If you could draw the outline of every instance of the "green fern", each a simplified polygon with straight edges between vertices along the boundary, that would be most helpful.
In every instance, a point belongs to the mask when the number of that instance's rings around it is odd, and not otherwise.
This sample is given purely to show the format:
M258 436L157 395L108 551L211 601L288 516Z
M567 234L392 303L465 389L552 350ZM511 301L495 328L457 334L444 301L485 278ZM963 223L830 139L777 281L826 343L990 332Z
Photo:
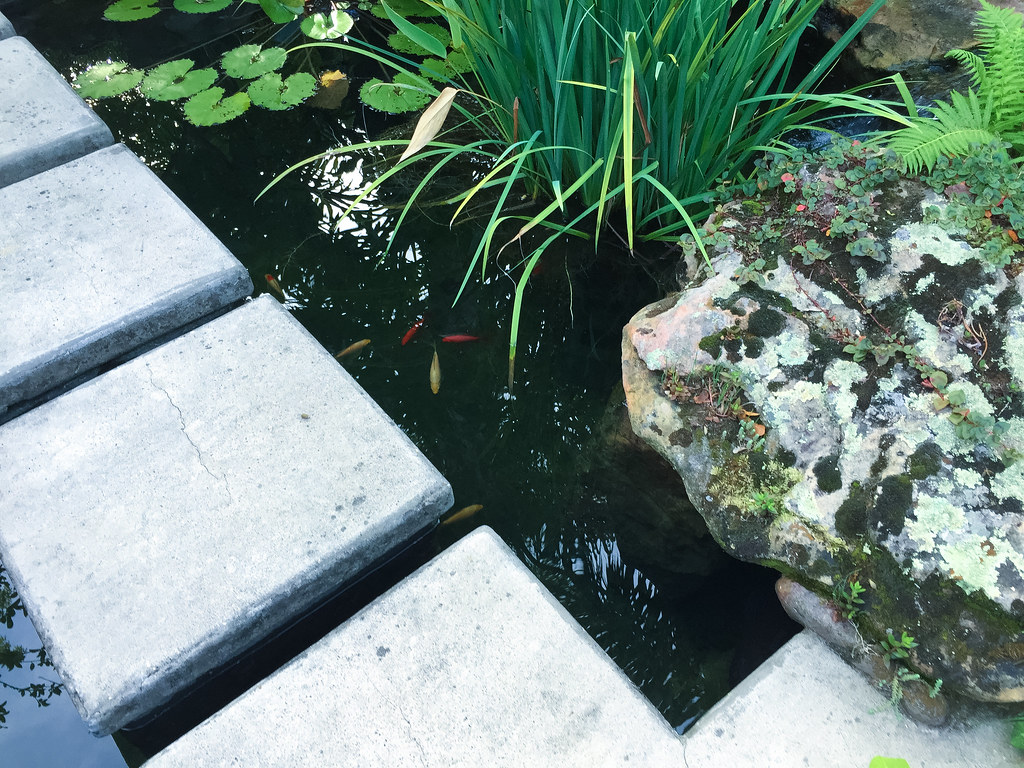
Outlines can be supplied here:
M959 49L947 53L968 70L972 84L966 95L956 92L951 93L950 102L939 101L927 109L932 117L912 116L910 125L891 134L888 140L889 146L905 160L911 173L918 173L923 167L930 170L942 155L967 155L972 145L1001 141L1008 143L1017 154L1024 152L1024 14L1009 8L1001 8L982 0L977 19L980 55Z

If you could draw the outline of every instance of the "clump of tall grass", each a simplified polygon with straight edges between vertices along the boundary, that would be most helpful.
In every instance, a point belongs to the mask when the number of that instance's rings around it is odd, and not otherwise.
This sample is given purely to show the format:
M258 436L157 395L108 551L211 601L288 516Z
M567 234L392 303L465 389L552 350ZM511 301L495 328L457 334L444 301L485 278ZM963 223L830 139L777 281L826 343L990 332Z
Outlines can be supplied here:
M464 151L489 157L491 169L478 183L453 200L461 203L455 215L482 189L498 190L496 201L467 270L462 289L478 264L485 270L499 229L510 220L524 221L515 236L503 245L521 243L525 233L539 226L551 233L528 252L514 298L509 357L510 385L523 295L532 268L551 242L568 233L594 232L595 241L613 214L622 220L630 250L638 238L672 240L694 225L688 211L697 212L713 184L742 177L756 153L778 144L788 131L816 126L827 110L834 117L836 109L882 116L904 122L892 109L855 92L815 95L812 91L884 0L877 0L802 78L794 75L800 39L822 2L817 0L425 0L444 14L452 33L452 46L462 46L472 61L474 75L464 83L451 83L442 91L421 77L416 85L438 97L413 136L419 150L405 152L397 165L371 184L367 194L393 174L424 158L435 162L407 204L406 213L432 177ZM445 117L453 106L479 128L481 140L463 146L436 140ZM512 188L520 182L551 201L531 218L503 213ZM478 109L467 109L454 95L468 93ZM393 16L400 28L413 26Z

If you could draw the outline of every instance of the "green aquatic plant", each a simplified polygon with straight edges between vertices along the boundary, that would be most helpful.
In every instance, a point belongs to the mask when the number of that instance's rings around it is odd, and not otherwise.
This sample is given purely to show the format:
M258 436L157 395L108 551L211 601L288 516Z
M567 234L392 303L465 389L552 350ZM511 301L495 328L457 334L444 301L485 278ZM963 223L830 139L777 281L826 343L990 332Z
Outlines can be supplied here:
M949 102L939 101L927 109L931 117L920 116L906 91L905 100L913 115L911 124L889 135L886 141L906 162L910 172L917 173L923 167L931 170L941 157L948 155L968 155L973 145L985 145L995 141L1008 143L1019 155L1024 149L1024 60L1024 16L1017 10L995 6L986 0L981 0L977 21L981 55L957 48L946 55L955 59L969 71L972 83L966 94L952 92Z
M845 618L852 619L861 612L865 601L861 596L866 592L866 588L856 579L849 577L837 581L833 588L832 594L834 600L842 612Z

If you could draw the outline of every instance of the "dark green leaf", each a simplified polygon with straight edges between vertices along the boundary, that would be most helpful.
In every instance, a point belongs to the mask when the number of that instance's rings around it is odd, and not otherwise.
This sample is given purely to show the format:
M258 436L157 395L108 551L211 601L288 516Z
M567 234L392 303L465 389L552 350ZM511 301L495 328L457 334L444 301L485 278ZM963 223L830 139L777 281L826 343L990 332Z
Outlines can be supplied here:
M158 0L120 0L107 7L103 14L108 20L121 22L141 20L156 15L160 9L156 7Z
M379 79L375 78L364 84L360 90L360 97L363 102L372 108L391 113L399 113L416 111L426 106L430 100L430 95L423 91L422 81L418 81L412 77L399 72L392 83L386 83Z
M291 3L283 3L278 0L259 0L259 3L267 17L274 23L283 24L293 20L302 13L302 5L300 2L297 7Z
M223 98L224 88L214 87L193 96L184 105L183 110L187 119L195 125L208 126L226 122L242 114L250 106L250 98L243 92L237 93L227 98Z
M84 98L106 98L122 94L135 87L142 80L144 72L132 69L124 62L117 61L96 64L78 76L75 82L75 86Z
M217 77L217 71L211 68L192 70L194 62L188 59L180 59L157 66L148 73L141 83L141 92L149 98L160 101L167 101L190 97L212 86Z
M222 59L222 65L225 73L232 77L244 79L254 79L281 68L287 57L287 52L282 48L273 48L263 49L257 44L249 44L237 47L225 53Z
M316 78L306 73L295 73L283 81L279 73L269 73L250 84L246 90L253 104L272 110L282 110L297 105L314 93L316 89Z
M348 33L354 25L352 17L341 9L335 9L329 14L315 14L304 19L301 23L300 27L303 33L310 38L321 40L335 39Z
M176 10L187 13L212 13L222 10L232 4L233 0L174 0L173 4Z

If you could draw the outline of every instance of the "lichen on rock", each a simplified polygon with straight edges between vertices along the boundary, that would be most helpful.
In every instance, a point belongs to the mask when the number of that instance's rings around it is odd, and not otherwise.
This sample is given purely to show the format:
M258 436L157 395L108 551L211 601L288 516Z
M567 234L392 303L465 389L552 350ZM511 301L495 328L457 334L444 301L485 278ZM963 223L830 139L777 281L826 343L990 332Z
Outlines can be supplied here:
M767 158L754 181L724 198L703 229L711 259L680 292L637 313L623 331L623 378L633 430L672 462L717 542L734 556L775 567L826 597L850 573L869 586L858 623L867 639L881 639L888 629L910 631L920 643L909 662L952 689L986 701L1024 701L1024 670L996 650L1024 642L1024 460L1024 424L1021 393L1024 371L1021 249L1007 233L1020 215L983 195L1006 194L991 177L979 178L985 159L944 164L929 181L904 178L890 159L847 145L814 158ZM698 265L693 242L683 244L692 266Z

